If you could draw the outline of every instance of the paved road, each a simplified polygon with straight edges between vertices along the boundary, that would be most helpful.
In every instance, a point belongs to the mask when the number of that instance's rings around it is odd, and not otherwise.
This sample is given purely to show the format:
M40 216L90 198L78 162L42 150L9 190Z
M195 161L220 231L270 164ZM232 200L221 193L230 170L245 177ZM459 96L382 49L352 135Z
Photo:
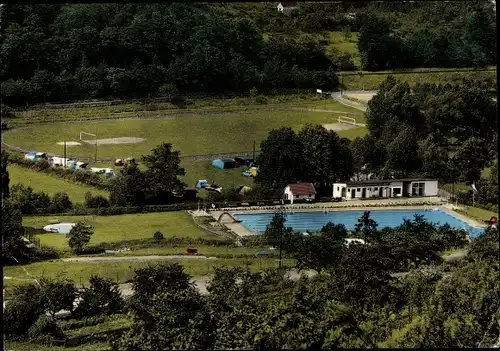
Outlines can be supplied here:
M350 100L346 99L341 95L356 94L364 93L371 94L376 93L376 91L364 91L360 92L356 91L343 91L342 93L340 92L335 92L331 94L332 98L336 100L338 102L346 106L350 107L355 108L361 111L366 112L367 108L366 106L360 103Z

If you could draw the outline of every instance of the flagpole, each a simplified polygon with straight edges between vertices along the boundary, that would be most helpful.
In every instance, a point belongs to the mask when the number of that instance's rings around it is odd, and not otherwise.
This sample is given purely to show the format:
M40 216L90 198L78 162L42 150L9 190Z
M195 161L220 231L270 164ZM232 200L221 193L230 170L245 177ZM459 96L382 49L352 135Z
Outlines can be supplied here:
M473 182L473 200L472 207L476 206L475 205L475 193L476 189L475 186L475 182Z

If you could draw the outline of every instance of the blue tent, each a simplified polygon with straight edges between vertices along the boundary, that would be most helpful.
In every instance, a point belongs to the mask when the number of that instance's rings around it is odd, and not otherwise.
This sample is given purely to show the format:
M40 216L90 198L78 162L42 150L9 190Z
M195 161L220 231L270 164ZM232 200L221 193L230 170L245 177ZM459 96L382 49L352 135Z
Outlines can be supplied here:
M208 182L205 180L198 180L195 186L196 188L201 189L209 186Z
M235 168L236 166L236 161L233 159L227 158L229 159L217 159L212 162L212 166L213 166L220 169L228 169Z

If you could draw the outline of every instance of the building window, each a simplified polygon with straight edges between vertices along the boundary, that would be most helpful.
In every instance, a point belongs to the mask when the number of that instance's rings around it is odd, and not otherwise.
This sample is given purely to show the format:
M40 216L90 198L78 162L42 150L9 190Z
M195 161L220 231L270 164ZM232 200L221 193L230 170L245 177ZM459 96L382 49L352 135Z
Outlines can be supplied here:
M378 187L376 187L375 186L374 191L378 191Z
M341 188L337 187L337 191L341 190L339 189Z
M356 191L359 192L362 190L359 188L357 188Z
M412 186L412 196L424 196L425 194L425 183L413 183Z
M309 195L309 198L313 197L311 196L313 195Z

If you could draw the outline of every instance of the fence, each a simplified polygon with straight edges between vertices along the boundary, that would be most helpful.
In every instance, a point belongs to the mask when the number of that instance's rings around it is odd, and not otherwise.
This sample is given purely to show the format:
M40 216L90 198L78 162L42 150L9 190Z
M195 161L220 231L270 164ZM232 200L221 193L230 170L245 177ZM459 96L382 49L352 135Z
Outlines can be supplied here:
M100 107L121 105L128 104L136 104L165 103L186 100L186 99L199 100L220 100L231 99L241 97L248 97L252 95L248 92L238 93L230 92L216 94L196 93L181 95L172 95L160 97L151 97L132 99L97 100L83 101L75 101L68 103L45 103L27 106L13 108L14 111L21 111L41 109L65 109L85 107ZM309 94L314 93L314 89L284 89L280 90L275 90L265 91L266 96L300 94Z

